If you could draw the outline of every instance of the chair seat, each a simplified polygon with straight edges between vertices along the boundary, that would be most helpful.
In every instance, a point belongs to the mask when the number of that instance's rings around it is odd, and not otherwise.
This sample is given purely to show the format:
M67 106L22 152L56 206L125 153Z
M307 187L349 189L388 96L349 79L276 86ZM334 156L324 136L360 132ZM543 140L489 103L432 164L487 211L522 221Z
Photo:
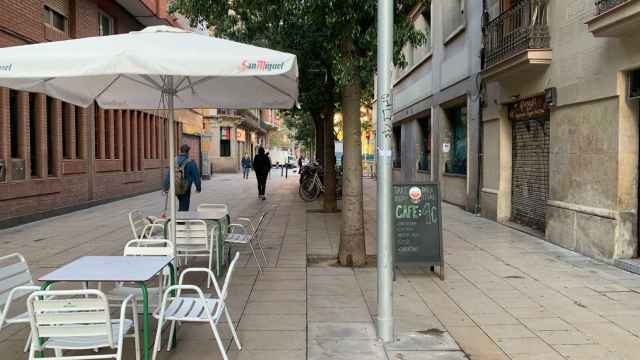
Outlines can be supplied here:
M240 244L246 244L250 242L251 238L251 236L247 234L237 233L229 233L225 239L225 242Z
M104 335L105 336L90 336L68 337L49 337L42 347L50 349L54 349L58 348L63 349L90 349L109 346L108 336ZM112 335L115 342L118 337L120 322L119 320L112 320L111 327ZM127 334L133 325L133 321L129 319L124 319L124 333Z
M210 311L214 321L217 321L222 312L218 311L219 299L209 298L203 302L200 298L183 297L179 297L172 300L172 302L165 308L165 320L174 320L198 322L209 322L205 306L205 302ZM159 309L152 315L157 319L159 319Z
M189 246L191 245L177 245L176 248L177 253L182 253L186 254L189 253L204 253L206 252L208 254L210 250L206 247L199 245Z
M24 312L24 313L18 315L12 318L4 320L8 324L26 323L29 323L29 317L28 312Z

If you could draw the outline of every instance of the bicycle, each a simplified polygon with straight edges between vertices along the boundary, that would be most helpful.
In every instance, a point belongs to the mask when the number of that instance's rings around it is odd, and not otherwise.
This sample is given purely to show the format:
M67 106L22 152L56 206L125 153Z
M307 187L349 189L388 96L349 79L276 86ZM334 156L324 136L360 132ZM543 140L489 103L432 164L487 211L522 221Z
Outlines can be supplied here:
M306 166L300 180L299 195L305 201L310 202L316 200L321 194L325 192L325 188L322 182L320 175L321 167L316 163ZM336 171L336 193L337 199L340 199L342 195L342 172L340 167Z

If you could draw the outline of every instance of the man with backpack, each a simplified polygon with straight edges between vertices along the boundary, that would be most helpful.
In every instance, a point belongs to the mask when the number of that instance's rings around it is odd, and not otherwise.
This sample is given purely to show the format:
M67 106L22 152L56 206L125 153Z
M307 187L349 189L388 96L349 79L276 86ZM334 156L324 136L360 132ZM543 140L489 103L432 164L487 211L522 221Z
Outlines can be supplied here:
M201 193L201 179L199 170L196 163L189 158L188 154L190 150L190 146L187 143L180 146L180 153L176 158L175 181L175 192L179 202L179 207L178 211L189 211L190 204L191 188L194 183L198 193ZM165 192L169 191L169 171L167 171L163 186Z

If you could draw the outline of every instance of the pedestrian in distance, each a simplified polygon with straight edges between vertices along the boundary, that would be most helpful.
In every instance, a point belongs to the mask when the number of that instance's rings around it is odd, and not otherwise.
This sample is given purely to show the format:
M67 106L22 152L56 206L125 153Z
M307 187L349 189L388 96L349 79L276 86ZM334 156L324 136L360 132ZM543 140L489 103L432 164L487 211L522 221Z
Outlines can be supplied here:
M196 163L189 158L190 145L184 143L180 148L180 154L176 157L175 182L175 194L179 202L179 206L178 211L189 211L190 204L191 190L192 186L195 185L197 193L201 193L201 179L199 170ZM165 192L169 191L170 176L168 171L167 171L164 179L163 188Z
M271 169L271 163L270 159L265 152L264 148L260 147L258 150L258 154L254 157L253 164L253 169L256 175L258 186L258 197L264 200L266 199L265 195L266 185L267 179Z
M299 173L302 168L304 157L301 155L298 160L298 171Z
M249 156L245 153L241 161L241 163L243 170L243 179L248 179L252 166L252 162Z

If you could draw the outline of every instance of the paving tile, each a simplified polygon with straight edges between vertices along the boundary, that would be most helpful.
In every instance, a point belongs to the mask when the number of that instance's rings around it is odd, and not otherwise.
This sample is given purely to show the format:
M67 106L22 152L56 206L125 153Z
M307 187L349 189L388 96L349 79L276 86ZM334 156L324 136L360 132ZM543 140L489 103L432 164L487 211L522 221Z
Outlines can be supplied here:
M294 302L284 301L278 302L256 302L248 303L246 307L244 312L247 314L262 314L266 315L281 314L295 314L306 315L307 307L306 303L303 301Z
M376 331L372 322L341 322L337 323L325 322L308 322L308 339L335 338L364 339L376 339Z
M270 331L305 330L306 326L306 315L279 315L245 314L242 318L239 327L240 330L257 330Z
M522 325L489 325L481 327L489 336L495 340L505 339L520 338L532 338L537 337L528 329Z
M556 353L550 346L540 339L536 337L531 338L511 338L498 340L497 343L503 351L509 355L509 356L521 354L531 355L535 355L551 353Z
M238 332L243 349L258 351L271 351L276 350L280 351L301 350L306 350L306 336L305 331L251 331L246 330Z
M390 360L468 360L468 358L464 352L458 351L388 351L387 353Z

